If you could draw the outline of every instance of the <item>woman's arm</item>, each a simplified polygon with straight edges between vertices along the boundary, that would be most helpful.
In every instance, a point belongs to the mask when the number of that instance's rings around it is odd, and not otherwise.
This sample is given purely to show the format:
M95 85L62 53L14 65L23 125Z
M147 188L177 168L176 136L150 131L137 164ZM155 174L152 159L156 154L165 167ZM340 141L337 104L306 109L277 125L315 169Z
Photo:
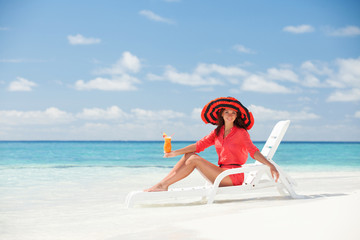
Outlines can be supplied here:
M272 176L275 180L277 182L279 177L279 173L273 164L266 159L261 153L260 151L256 151L254 155L254 159L269 167L270 167L270 169Z
M195 152L196 150L196 143L189 145L188 146L181 149L180 149L173 151L164 154L164 158L174 157L180 155L188 153Z

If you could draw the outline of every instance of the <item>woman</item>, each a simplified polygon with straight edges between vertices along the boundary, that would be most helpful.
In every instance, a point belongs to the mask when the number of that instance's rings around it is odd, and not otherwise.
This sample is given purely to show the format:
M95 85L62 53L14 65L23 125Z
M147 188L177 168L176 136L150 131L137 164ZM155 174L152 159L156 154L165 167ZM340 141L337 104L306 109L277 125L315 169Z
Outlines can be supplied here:
M241 167L246 161L249 153L252 158L268 166L275 181L279 179L279 174L274 165L267 160L260 152L258 148L253 144L247 131L253 126L254 120L252 115L237 99L230 97L222 97L211 101L204 107L201 114L202 120L206 123L211 123L218 126L209 135L197 142L181 149L173 151L164 154L164 158L174 157L180 155L184 155L165 178L155 185L144 191L167 191L169 186L178 181L188 176L195 168L206 178L213 183L218 175L227 169ZM213 144L219 157L218 164L220 166L215 165L196 154L202 151ZM230 186L241 185L244 180L244 173L226 176L221 182L219 186Z

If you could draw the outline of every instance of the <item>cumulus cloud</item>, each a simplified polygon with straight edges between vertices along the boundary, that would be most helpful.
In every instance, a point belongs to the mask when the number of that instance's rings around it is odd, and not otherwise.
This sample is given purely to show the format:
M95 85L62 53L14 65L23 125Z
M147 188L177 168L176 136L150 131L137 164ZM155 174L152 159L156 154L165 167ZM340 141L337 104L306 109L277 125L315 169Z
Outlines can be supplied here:
M228 67L215 64L211 64L199 63L192 73L188 73L178 72L177 69L169 65L166 67L165 71L162 76L157 75L153 74L148 74L147 76L149 80L165 80L169 81L173 83L197 87L202 86L208 86L223 85L225 84L223 80L224 78L246 76L248 73L244 70L238 67L234 66L228 66Z
M199 63L194 72L195 74L204 75L209 75L214 73L217 74L224 76L244 76L248 75L247 71L235 66L223 66L216 64L211 64Z
M32 91L33 89L33 87L37 86L37 84L33 82L21 77L17 77L15 81L10 82L10 83L8 87L8 91Z
M274 80L285 81L293 82L295 83L299 82L297 74L292 71L293 70L287 69L283 69L271 68L267 70L267 78Z
M241 85L241 90L250 91L272 93L290 93L294 92L293 90L276 82L277 81L292 83L299 83L299 77L295 72L288 68L270 68L264 73L251 74L251 73L237 66L224 66L216 64L212 64L200 63L191 73L183 72L178 72L177 69L171 66L167 66L165 72L161 75L156 75L151 73L147 74L147 78L152 81L165 80L178 84L196 87L207 87L205 88L201 88L202 91L211 91L213 86L230 84L235 85ZM231 91L237 91L234 87Z
M59 124L63 124L71 122L75 120L72 114L61 110L55 107L51 107L43 111L24 111L10 110L0 111L0 123L8 125L44 125Z
M155 121L162 120L175 119L185 117L185 114L180 112L178 112L171 110L162 110L156 111L148 110L137 108L131 110L131 113L135 119L142 121Z
M296 121L311 120L320 118L320 116L316 114L308 112L304 110L297 112L293 112L281 110L277 110L266 108L262 106L253 105L249 105L249 109L253 114L256 119L257 120L261 121L276 120L281 120L288 119Z
M356 111L358 112L355 112L354 117L356 118L360 118L360 111Z
M61 110L55 107L50 107L43 111L29 111L7 110L0 111L0 124L11 125L46 125L70 123L79 120L85 120L89 122L93 121L97 122L102 121L107 121L128 122L144 124L144 122L162 122L171 119L177 119L186 117L186 114L172 110L165 109L163 110L148 110L140 108L136 108L132 109L127 113L116 105L106 108L85 108L81 111L77 113L70 113Z
M307 33L315 31L314 27L313 27L310 25L300 25L296 26L287 26L283 28L283 31L292 33L296 34L300 34Z
M306 74L303 79L302 84L303 86L311 88L316 88L323 87L325 86L318 77L315 76L310 74Z
M76 117L80 119L93 120L119 120L123 119L122 120L126 119L130 116L129 115L117 106L112 106L110 107L105 109L99 108L87 108L83 109L81 113L76 114Z
M323 76L329 76L333 74L333 71L330 67L329 69L328 63L317 61L306 61L302 63L300 67L301 71L307 74L313 74Z
M217 64L213 64L199 63L192 72L181 72L171 65L167 66L163 74L159 75L151 73L147 73L147 79L154 81L169 81L173 83L195 87L200 91L213 91L215 86L220 86L233 85L229 92L236 93L240 91L248 91L264 93L296 93L304 87L311 88L342 88L343 90L332 94L327 101L336 101L335 97L348 93L349 97L341 99L348 99L343 101L358 101L355 95L360 87L360 58L354 59L350 58L348 59L340 59L330 62L324 62L313 60L309 60L304 62L297 68L284 64L279 67L268 68L266 71L253 73L237 66L224 66Z
M140 71L141 67L141 63L140 59L136 56L127 51L123 53L121 58L114 64L109 68L105 68L99 69L95 71L95 74L102 75L102 74L107 75L118 75L126 73L137 73Z
M97 44L101 42L101 39L95 38L89 38L85 37L80 34L76 34L78 35L69 35L67 36L68 40L71 45L86 45Z
M76 81L74 87L78 90L91 90L114 91L133 91L138 89L136 85L142 83L139 79L131 75L139 72L141 68L141 62L138 57L134 55L129 52L124 52L119 60L109 68L102 68L95 71L94 73L98 75L111 75L111 78L105 77L98 77L92 80L88 81L80 80Z
M201 114L202 108L194 108L191 114L191 116L192 118L197 120L201 118Z
M336 61L339 68L339 70L336 76L336 80L342 82L345 86L354 87L360 88L360 57L356 59L339 59Z
M245 47L245 46L238 44L236 45L234 45L233 48L235 50L238 52L243 53L251 54L255 54L256 52L250 49Z
M354 59L337 59L336 64L339 70L333 74L327 79L326 83L330 86L335 88L339 88L342 90L337 90L330 95L327 99L327 101L332 102L352 102L360 100L360 58Z
M303 79L301 82L302 85L308 87L321 87L341 89L342 90L337 90L330 95L326 100L332 102L336 101L343 102L358 101L357 93L360 88L360 58L350 58L346 59L338 59L331 63L327 63L316 61L306 61L301 65L300 70L303 75Z
M338 90L331 94L327 99L328 102L351 102L360 101L360 89L356 88L348 90Z
M346 26L346 27L335 29L330 28L326 28L325 31L328 35L333 36L345 37L354 36L360 35L360 28L356 26Z
M166 23L169 24L174 24L175 22L173 20L166 18L160 16L149 10L142 10L138 13L141 15L153 21Z
M183 85L194 86L215 85L223 85L222 81L216 78L212 77L204 76L195 72L196 73L184 73L178 72L175 68L171 66L167 66L165 71L163 75L163 79L169 80L170 82Z
M246 78L245 79L242 84L241 89L245 91L259 92L266 93L290 93L293 91L292 90L275 82L267 80L267 79L262 76L253 74Z
M75 88L78 90L93 90L114 91L132 91L137 90L136 84L139 84L140 82L141 81L136 78L126 74L122 74L124 75L114 77L110 79L108 78L103 78L99 77L94 79L87 82L83 81L84 80L79 80L75 82Z

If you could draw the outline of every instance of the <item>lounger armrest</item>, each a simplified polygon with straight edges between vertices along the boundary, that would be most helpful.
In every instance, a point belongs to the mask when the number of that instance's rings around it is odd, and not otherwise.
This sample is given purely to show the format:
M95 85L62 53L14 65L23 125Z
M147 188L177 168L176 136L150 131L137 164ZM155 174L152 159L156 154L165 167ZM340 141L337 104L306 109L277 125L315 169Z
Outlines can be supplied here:
M217 188L220 184L222 180L226 177L230 175L242 173L257 171L262 170L267 168L267 166L265 165L252 164L248 164L245 166L240 168L236 168L230 169L224 171L218 175L214 182L214 187Z

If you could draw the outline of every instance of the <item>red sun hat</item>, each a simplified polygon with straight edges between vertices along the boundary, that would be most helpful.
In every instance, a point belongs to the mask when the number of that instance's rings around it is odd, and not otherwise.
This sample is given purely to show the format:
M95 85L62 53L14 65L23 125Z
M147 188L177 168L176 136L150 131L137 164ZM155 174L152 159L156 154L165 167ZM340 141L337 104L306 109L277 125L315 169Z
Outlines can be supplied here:
M214 125L218 124L217 123L217 112L222 109L227 108L232 109L238 112L240 112L240 118L244 123L245 126L247 130L251 129L254 123L254 119L252 113L245 107L236 99L232 97L221 97L211 101L207 104L206 104L202 110L201 115L202 120L207 124L210 123Z

